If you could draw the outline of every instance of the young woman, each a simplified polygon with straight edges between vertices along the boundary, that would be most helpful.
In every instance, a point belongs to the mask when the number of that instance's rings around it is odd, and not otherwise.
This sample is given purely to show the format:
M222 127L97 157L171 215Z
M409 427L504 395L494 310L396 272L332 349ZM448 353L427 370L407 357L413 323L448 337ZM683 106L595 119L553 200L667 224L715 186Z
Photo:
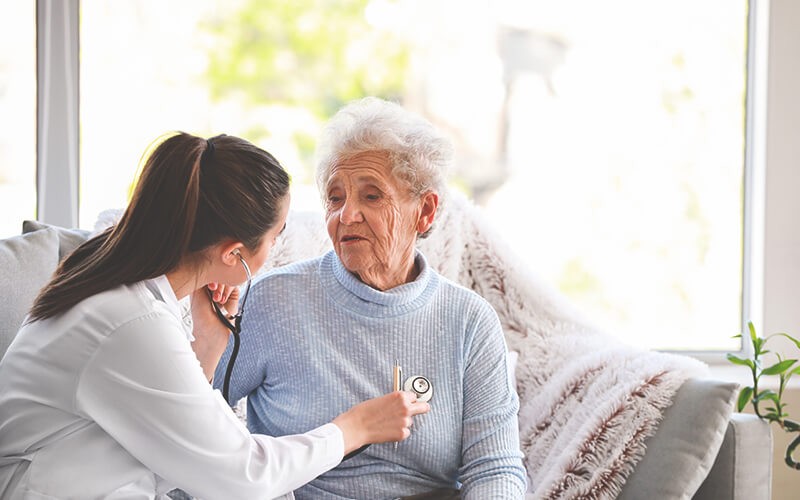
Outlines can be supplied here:
M51 282L40 293L25 324L0 363L0 498L154 498L178 487L203 499L270 498L287 493L337 465L345 454L367 444L408 438L412 415L428 411L428 404L416 401L412 393L396 392L356 405L328 423L306 433L278 438L248 433L221 396L208 385L230 336L229 321L240 321L217 311L237 312L239 296L236 287L263 264L284 226L289 204L289 176L269 153L239 138L222 135L207 140L180 132L159 143L147 160L129 207L117 225L85 243L61 263ZM182 317L178 301L191 294L191 319Z

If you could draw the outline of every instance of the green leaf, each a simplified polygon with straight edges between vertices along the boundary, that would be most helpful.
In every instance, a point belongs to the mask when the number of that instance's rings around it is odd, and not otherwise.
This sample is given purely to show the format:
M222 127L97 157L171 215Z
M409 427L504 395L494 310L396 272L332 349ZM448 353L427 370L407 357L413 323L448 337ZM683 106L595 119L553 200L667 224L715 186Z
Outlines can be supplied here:
M731 337L732 338L742 338L742 335L740 334L738 334Z
M782 394L786 387L790 378L791 378L792 374L792 372L785 372L787 373L782 373L778 376L780 376L780 393Z
M778 396L774 391L767 389L757 394L754 399L757 403L764 400L771 400L776 402L778 405L780 400L779 400Z
M748 324L750 335L752 341L755 342L757 336L755 328L751 320Z
M794 359L787 359L779 362L763 370L761 374L768 375L774 375L783 373L798 361Z
M752 369L755 367L753 361L749 359L743 359L729 353L726 358L731 362L738 365L747 366Z
M740 392L737 404L737 411L740 412L744 409L751 397L753 392L753 387L744 387Z
M760 355L766 353L764 352L767 352L762 350L763 346L765 345L766 339L761 338L757 338L753 340L754 350L756 355Z
M776 336L782 336L788 339L794 343L799 350L800 348L800 340L796 339L793 337L785 333L776 333L771 335L770 334L769 338Z
M778 395L777 394L773 396L770 396L770 398L775 405L768 410L772 412L776 415L780 415L783 410L779 404L774 401L778 399Z

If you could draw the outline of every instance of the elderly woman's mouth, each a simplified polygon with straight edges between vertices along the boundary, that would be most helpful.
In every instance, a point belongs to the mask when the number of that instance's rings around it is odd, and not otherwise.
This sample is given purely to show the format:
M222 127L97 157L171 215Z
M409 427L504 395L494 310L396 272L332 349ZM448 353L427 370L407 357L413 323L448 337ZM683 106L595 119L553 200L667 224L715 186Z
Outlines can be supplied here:
M359 241L363 241L367 240L363 237L356 235L345 235L340 238L340 242L343 243L354 243Z

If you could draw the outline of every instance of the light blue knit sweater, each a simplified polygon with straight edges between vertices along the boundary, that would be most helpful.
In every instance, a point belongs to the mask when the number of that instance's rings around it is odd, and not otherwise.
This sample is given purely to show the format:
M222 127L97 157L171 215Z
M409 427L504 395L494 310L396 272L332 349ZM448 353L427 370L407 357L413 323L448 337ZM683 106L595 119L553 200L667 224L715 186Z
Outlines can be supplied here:
M420 374L432 381L431 412L415 418L410 437L395 448L391 443L374 445L296 492L297 498L348 498L381 499L416 494L441 487L462 487L462 499L522 499L526 482L518 438L518 400L507 375L506 350L498 318L488 303L476 294L438 275L419 252L416 257L421 270L417 280L382 293L364 284L346 270L334 252L274 270L254 282L243 320L240 351L229 390L232 402L248 395L248 424L252 432L277 436L304 432L328 422L357 403L392 391L392 366L396 358L403 369L403 379ZM215 386L221 386L231 348L230 344L215 373Z

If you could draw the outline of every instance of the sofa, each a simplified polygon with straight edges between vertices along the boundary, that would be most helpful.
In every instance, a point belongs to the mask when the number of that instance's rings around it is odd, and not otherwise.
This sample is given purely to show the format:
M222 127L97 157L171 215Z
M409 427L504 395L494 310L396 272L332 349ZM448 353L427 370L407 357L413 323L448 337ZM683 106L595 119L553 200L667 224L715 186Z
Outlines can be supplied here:
M650 429L642 423L639 447L622 448L622 454L591 457L604 470L599 474L589 466L577 471L569 467L574 460L561 453L566 449L564 436L555 436L544 454L535 455L538 437L549 432L541 422L529 425L536 416L536 400L542 390L526 390L521 381L543 366L526 358L526 343L547 341L547 337L536 333L540 329L564 330L563 323L546 309L563 307L552 291L538 282L533 289L524 288L525 293L536 293L535 308L527 312L536 322L535 326L512 311L525 306L526 294L520 295L521 283L535 282L537 277L513 266L508 249L484 242L493 241L476 209L463 201L451 200L443 226L459 232L425 240L421 245L433 266L443 274L483 294L498 311L510 346L520 357L516 369L521 406L520 421L522 447L529 470L529 498L575 498L767 500L771 497L772 438L769 426L754 416L732 412L739 387L688 371L673 380L673 387L664 389L670 397L646 407L654 412ZM57 227L34 221L24 221L22 234L0 241L0 283L7 296L0 304L0 358L6 352L40 287L48 280L60 260L90 235L90 231ZM327 249L321 215L290 212L288 225L265 268L280 265ZM617 367L609 353L591 379L602 379L602 372L620 371L614 385L624 386L625 378L643 369L635 361L641 359L647 366L661 354L626 350L625 371ZM571 428L580 435L582 415L589 415L590 394L601 390L591 384L583 395L573 400L569 414L564 416L560 434ZM582 328L570 327L570 344L587 351L583 364L598 356L594 336L576 332ZM490 282L484 277L486 264L503 269L502 276ZM543 489L541 485L549 480L539 470L553 470L557 480ZM623 399L648 398L641 385ZM535 379L546 385L558 383L558 373ZM597 476L607 479L607 488L592 487ZM622 418L646 421L640 412ZM597 441L619 440L612 433ZM666 366L680 366L670 357ZM564 462L553 468L552 462ZM560 344L550 342L549 348ZM560 371L560 367L546 369Z

